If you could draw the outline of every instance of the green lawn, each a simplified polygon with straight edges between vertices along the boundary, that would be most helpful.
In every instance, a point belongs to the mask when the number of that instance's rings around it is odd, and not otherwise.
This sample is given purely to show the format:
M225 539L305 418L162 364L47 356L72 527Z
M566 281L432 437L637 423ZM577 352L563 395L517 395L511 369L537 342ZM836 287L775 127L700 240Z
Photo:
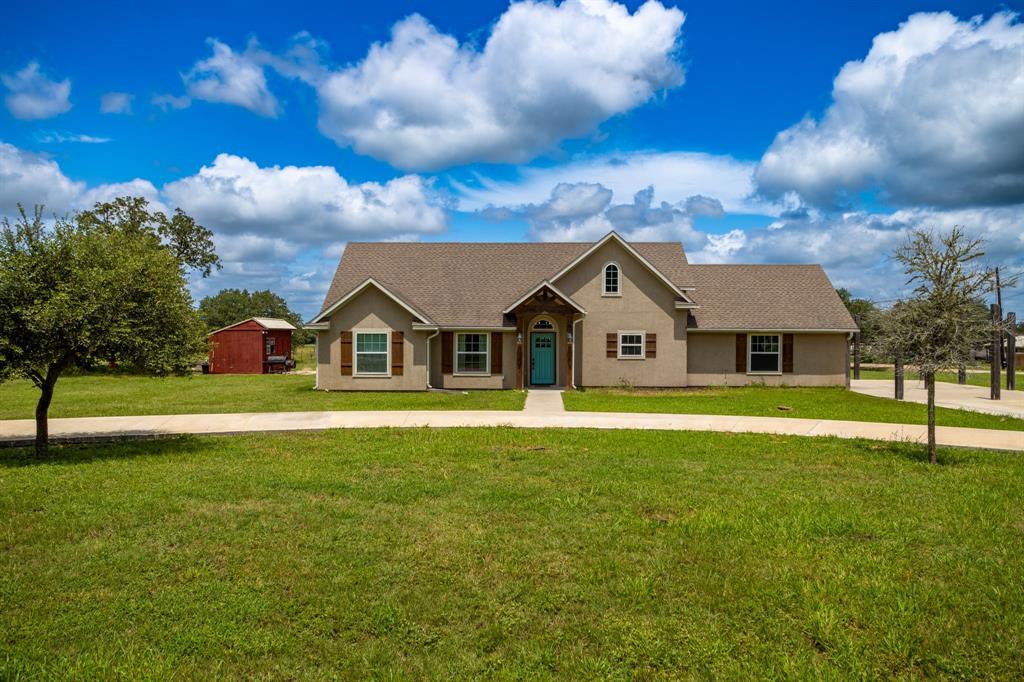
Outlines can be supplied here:
M24 451L0 450L0 678L388 678L818 678L1022 678L1024 664L1024 458L1004 452L942 451L940 467L924 464L920 446L735 434L485 429L347 431L169 440L58 448L56 459L35 464Z
M66 376L58 381L50 413L51 417L287 411L358 410L521 410L526 394L519 391L474 391L466 393L410 392L324 392L314 390L314 375L202 375L161 378L116 374ZM28 380L21 380L0 384L0 419L32 418L39 392Z
M901 402L854 393L843 388L804 388L751 386L741 387L673 390L617 389L590 389L567 392L562 395L566 409L573 411L589 411L744 415L920 424L926 423L926 406L918 403ZM1024 430L1024 420L961 410L937 408L938 425L1015 430Z
M861 369L861 379L884 380L894 381L894 369ZM987 370L985 373L967 372L967 384L975 386L990 387L990 378ZM936 375L937 381L949 383L958 383L958 377L956 372L941 372ZM905 371L905 383L920 381L919 374L915 371ZM1017 385L1024 389L1024 370L1017 370ZM1000 382L1002 387L1006 389L1006 377L1005 370L1002 371ZM853 373L851 368L850 377Z

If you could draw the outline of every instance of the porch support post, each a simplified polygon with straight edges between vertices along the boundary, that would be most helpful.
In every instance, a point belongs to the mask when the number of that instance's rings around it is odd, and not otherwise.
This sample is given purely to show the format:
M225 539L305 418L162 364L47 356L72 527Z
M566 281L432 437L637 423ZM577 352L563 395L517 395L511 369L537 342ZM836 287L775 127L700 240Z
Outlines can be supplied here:
M573 351L575 340L572 336L573 332L573 314L565 314L566 336L565 352L566 362L566 373L565 388L568 389L572 387L573 383Z
M524 388L524 344L525 340L523 314L517 314L516 353L516 388L520 390Z

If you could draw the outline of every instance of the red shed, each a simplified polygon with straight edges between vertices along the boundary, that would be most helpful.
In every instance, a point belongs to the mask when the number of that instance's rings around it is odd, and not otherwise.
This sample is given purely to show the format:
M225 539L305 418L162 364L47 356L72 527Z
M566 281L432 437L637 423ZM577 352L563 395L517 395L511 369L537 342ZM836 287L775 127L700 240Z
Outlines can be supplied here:
M209 334L209 372L215 373L253 374L283 372L292 364L292 333L296 328L285 320L272 318L255 317L215 331Z

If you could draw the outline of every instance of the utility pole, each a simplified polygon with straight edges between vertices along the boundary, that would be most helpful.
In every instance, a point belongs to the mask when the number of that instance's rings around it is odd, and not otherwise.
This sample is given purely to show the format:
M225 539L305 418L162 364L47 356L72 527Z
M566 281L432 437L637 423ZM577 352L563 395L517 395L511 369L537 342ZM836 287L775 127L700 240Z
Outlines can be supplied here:
M1006 315L1007 325L1007 361L1006 378L1008 390L1016 390L1015 381L1016 357L1016 315L1013 311Z
M1001 378L1001 360L1000 360L1003 335L1001 328L1001 315L999 303L991 304L992 333L991 341L990 384L990 399L995 400L1001 400L1000 390Z
M999 267L995 267L995 277L996 303L998 307L1000 316L998 321L1002 323L1002 311L1003 309L1001 295L1001 288ZM1001 371L1004 366L1003 352L1002 333L1000 333L999 355L998 366Z

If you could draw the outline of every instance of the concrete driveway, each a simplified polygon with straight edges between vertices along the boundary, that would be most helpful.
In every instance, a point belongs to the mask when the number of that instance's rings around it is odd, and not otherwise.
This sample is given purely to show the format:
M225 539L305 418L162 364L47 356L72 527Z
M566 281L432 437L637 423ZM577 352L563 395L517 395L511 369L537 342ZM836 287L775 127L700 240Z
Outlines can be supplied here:
M310 431L341 428L390 427L395 428L428 427L441 428L462 427L577 428L706 431L872 439L888 441L925 442L927 428L922 425L750 416L588 412L545 411L542 404L534 401L526 411L398 411L304 412L62 418L50 420L50 434L53 441L86 441L128 437L155 437L182 434L229 434L284 431ZM939 426L936 431L938 444L948 446L1024 451L1024 431L996 430ZM0 420L0 444L30 444L34 432L34 422L30 420ZM559 393L538 395L541 401L560 401Z
M994 401L989 398L989 388L943 382L936 382L936 405L942 407L971 410L986 413L1024 418L1024 390L1009 391L1002 389L1000 401ZM861 380L851 380L851 390L876 397L893 398L894 392L894 380ZM904 381L904 400L924 404L928 403L923 381L915 379Z

